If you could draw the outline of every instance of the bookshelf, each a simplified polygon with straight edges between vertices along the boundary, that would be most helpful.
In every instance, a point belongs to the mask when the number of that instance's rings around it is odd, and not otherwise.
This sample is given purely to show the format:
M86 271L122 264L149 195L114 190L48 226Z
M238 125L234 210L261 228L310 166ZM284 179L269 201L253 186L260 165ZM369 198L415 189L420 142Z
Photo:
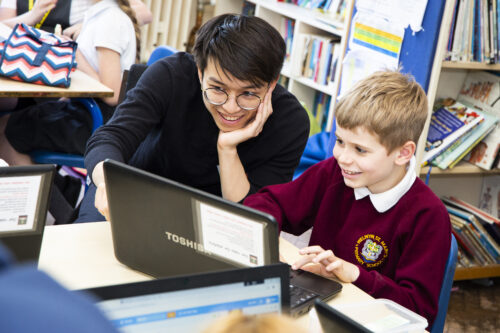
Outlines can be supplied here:
M434 63L428 92L429 104L431 108L437 99L450 97L456 98L468 73L472 71L486 70L491 71L500 71L500 64L490 64L478 62L458 61L444 61L447 47L450 25L452 18L455 4L455 0L447 0L443 16ZM452 169L442 170L436 167L432 168L429 180L429 185L438 196L455 196L478 207L483 181L492 177L500 177L500 169L485 170L466 162L461 162ZM454 280L463 280L496 277L500 276L500 264L491 265L463 268L458 266L455 273ZM424 148L424 144L428 129L427 123L418 146L421 153ZM424 167L419 170L421 179L425 179L430 167Z
M273 0L252 0L246 1L255 5L255 15L264 19L285 35L283 19L293 20L294 24L293 33L294 37L289 58L282 71L282 76L287 78L285 86L311 110L314 103L315 93L321 92L331 96L337 96L339 87L340 70L337 70L334 82L328 85L322 85L298 75L296 69L298 59L303 51L299 48L296 37L300 34L316 34L340 38L340 64L346 49L347 41L344 23L333 19L326 21L324 17L313 11L298 7L294 5ZM443 61L448 39L449 28L452 17L455 0L446 0L444 12L433 62L428 83L428 94L430 109L437 98L448 97L456 97L469 70L500 70L500 64L491 65L466 62L459 62ZM436 168L432 169L430 177L430 186L438 196L458 196L471 204L478 205L480 191L483 177L500 176L500 170L486 171L464 162L452 169L443 171ZM457 269L455 280L500 276L500 265L490 265L482 267L462 268ZM218 0L216 4L215 15L230 12L241 12L244 0ZM430 110L428 120L418 144L417 151L417 161L422 160L431 114ZM334 99L328 110L329 116L326 130L330 130L333 119ZM349 1L346 13L346 22L350 22L354 5L354 1ZM425 178L428 168L418 168L421 177ZM413 70L419 70L417 65Z
M255 15L265 20L272 25L284 36L286 35L284 20L290 20L294 21L293 36L290 53L280 74L287 78L285 87L304 103L308 110L314 113L314 107L317 103L319 93L324 94L326 100L330 99L330 103L325 102L323 130L330 131L333 120L333 111L335 99L331 97L337 95L340 74L338 70L328 84L322 84L301 75L301 64L304 51L302 45L297 40L299 35L317 35L339 40L338 51L340 58L339 63L345 50L344 23L340 19L331 17L317 10L306 9L293 4L271 0L251 0L246 2L255 5ZM244 0L218 0L215 7L215 15L226 13L241 13L244 4ZM347 18L351 16L353 1L348 1L345 14Z

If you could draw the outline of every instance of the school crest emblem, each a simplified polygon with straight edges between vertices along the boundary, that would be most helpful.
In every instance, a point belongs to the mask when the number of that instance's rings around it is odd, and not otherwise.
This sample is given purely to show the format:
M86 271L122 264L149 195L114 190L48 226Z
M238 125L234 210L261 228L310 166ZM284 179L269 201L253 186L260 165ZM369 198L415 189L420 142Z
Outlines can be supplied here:
M372 234L368 234L359 238L356 243L355 248L355 254L356 258L359 263L367 268L374 268L380 266L384 262L388 255L388 249L384 241L378 236Z

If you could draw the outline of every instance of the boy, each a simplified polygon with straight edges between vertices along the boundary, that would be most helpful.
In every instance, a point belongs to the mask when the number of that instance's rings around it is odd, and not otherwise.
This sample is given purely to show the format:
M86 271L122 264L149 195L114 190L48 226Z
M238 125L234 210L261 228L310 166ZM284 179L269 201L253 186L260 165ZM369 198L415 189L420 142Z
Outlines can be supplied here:
M271 214L276 218L282 230L297 235L313 227L309 247L299 250L304 256L291 267L295 269L303 268L328 277L336 277L344 282L351 282L374 297L391 299L425 317L431 326L437 313L438 299L450 246L451 236L450 221L444 205L422 181L416 177L414 151L427 116L427 100L424 91L416 82L401 73L385 71L375 73L358 83L340 100L336 109L336 142L333 152L334 157L321 162L306 170L301 177L290 183L266 187L258 193L247 198L244 204Z
M308 116L295 97L276 83L285 57L285 43L278 31L260 18L226 14L216 17L205 23L197 33L193 55L181 52L156 62L145 71L134 89L129 91L124 102L118 106L111 120L95 132L88 142L85 160L87 169L97 187L91 186L82 203L78 222L103 220L94 207L106 217L108 211L101 160L111 158L223 197L236 203L266 185L290 181L307 141L309 130Z

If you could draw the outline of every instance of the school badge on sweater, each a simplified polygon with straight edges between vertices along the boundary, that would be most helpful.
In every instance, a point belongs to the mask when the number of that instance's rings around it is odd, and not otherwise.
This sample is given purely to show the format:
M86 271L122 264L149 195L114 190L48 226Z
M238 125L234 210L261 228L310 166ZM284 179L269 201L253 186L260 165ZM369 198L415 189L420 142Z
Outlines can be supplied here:
M355 246L355 256L358 262L363 266L367 268L374 268L380 266L384 262L388 255L388 249L386 243L378 236L371 234L366 234L358 239Z

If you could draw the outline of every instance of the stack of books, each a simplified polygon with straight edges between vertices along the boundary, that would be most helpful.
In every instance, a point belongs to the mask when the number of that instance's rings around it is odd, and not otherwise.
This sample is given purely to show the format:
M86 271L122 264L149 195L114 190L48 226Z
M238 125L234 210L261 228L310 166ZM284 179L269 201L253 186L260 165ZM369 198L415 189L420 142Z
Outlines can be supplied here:
M423 165L431 164L442 169L452 168L463 159L486 169L492 168L500 146L500 129L499 125L500 113L500 77L483 71L474 71L469 73L456 100L452 98L440 100L435 104L429 129L423 161Z
M490 215L474 206L454 197L445 197L441 198L449 213L452 226L452 232L457 240L459 246L458 263L461 267L483 266L493 264L500 264L500 220L494 216Z
M334 39L330 36L323 36L311 34L300 34L298 38L298 51L301 56L299 62L295 67L295 73L297 76L301 76L321 85L329 85L333 83L337 66L337 62L340 54L340 39Z
M293 38L294 32L295 20L286 18L282 18L282 29L283 37L285 41L286 45L286 51L285 62L288 62L290 58L292 47Z
M471 61L487 63L500 63L498 26L500 6L500 1L496 0L455 0L454 9L450 27L447 47L446 60L470 62Z
M315 121L321 130L321 131L325 131L330 107L331 100L331 96L321 92L316 92L315 97L312 114L313 114Z

